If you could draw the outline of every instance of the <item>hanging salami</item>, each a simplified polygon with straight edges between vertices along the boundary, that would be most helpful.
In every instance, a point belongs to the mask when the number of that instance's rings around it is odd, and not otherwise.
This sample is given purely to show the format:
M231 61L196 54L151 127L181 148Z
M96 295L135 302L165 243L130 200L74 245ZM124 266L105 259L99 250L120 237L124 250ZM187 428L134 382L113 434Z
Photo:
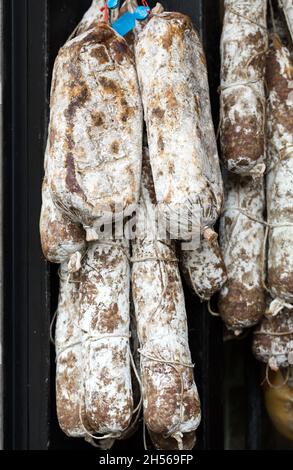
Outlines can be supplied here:
M85 233L81 225L73 222L55 205L52 199L46 177L43 182L42 191L42 206L40 220L40 229L41 243L44 256L51 262L56 263L62 263L68 260L73 255L77 253L82 254L86 248Z
M256 358L262 362L267 363L271 369L276 370L293 365L293 319L292 310L285 309L276 316L264 317L261 323L254 333L253 348L253 352Z
M186 442L190 442L191 437L185 441L185 434L194 433L200 422L200 406L198 394L193 375L193 367L188 342L188 335L184 296L174 248L170 241L156 239L156 230L151 220L155 196L149 165L146 161L143 171L143 183L141 197L141 202L137 216L137 226L136 237L133 248L132 290L137 320L138 333L140 344L142 386L144 406L144 418L146 425L150 432L161 435L162 440L170 438L168 445L173 442L173 449L183 449ZM158 439L154 439L155 445ZM158 443L158 449L162 445ZM148 227L147 231L143 227Z
M60 427L66 434L72 437L83 437L85 433L80 417L82 416L85 421L84 412L83 363L83 354L82 350L83 336L82 332L78 325L79 319L79 288L78 275L74 274L69 274L67 264L65 263L60 266L60 284L59 299L55 334L56 356L56 392L57 414Z
M203 300L208 300L223 286L227 279L227 274L225 265L221 251L217 239L209 241L204 239L200 242L200 246L194 249L181 249L181 265L183 273L189 285L198 296Z
M265 273L264 247L265 243L265 229L263 224L264 200L264 191L263 178L254 179L253 177L228 174L225 179L226 202L224 212L220 221L220 242L227 271L228 280L220 292L219 303L219 311L227 327L237 333L258 323L265 310L265 291L264 287Z
M225 12L221 43L221 138L222 152L225 165L230 171L243 174L252 172L257 173L263 171L263 165L265 161L265 106L266 102L264 84L265 53L267 48L267 25L266 21L267 5L267 0L255 0L251 2L244 0L225 0Z
M269 95L268 100L268 150L269 166L267 176L267 205L268 221L270 225L268 260L268 286L274 298L278 298L282 301L293 302L293 214L292 209L293 187L293 162L292 158L293 148L293 62L288 49L282 45L278 36L274 35L272 39L267 57L267 67L266 78Z
M218 217L222 203L221 179L215 143L212 136L212 126L207 88L207 77L202 46L189 18L179 13L163 13L153 16L140 34L136 46L136 61L146 120L150 158L161 223L165 223L172 238L184 239L203 231L208 227L212 227ZM206 127L207 129L207 144L204 143ZM205 93L201 101L202 89Z
M83 261L80 273L81 280L80 293L80 312L79 327L84 332L83 353L84 358L83 367L84 399L86 422L95 433L103 434L118 438L128 429L133 413L133 402L130 365L129 326L130 319L129 302L130 277L127 244L121 241L102 240L91 244Z
M59 52L55 63L51 97L50 130L48 148L48 181L54 202L74 221L82 223L85 229L88 241L99 239L99 231L102 224L111 222L114 214L116 218L125 216L137 204L139 192L142 150L142 109L133 54L122 37L118 36L112 28L104 23L97 23L95 27L67 42Z

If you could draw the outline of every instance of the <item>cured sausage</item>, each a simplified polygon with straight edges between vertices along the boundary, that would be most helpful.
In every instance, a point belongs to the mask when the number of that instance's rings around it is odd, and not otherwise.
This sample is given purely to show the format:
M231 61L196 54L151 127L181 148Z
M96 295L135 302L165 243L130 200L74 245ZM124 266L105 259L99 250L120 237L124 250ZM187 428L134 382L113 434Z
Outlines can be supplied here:
M293 61L288 49L282 45L278 37L274 35L272 39L267 57L267 67L266 78L269 95L268 102L268 152L269 166L267 174L267 205L268 221L270 225L268 259L268 286L273 297L288 302L293 302L293 217L292 209L293 187L293 91L292 87L293 79Z
M209 300L223 286L227 279L227 274L225 265L221 251L217 239L209 241L204 239L200 242L200 246L194 249L181 249L181 267L188 284L202 300Z
M293 365L293 319L292 310L284 309L279 315L268 317L264 317L261 323L254 332L253 347L253 352L256 358L262 362L268 363L271 369L276 370Z
M85 251L86 247L85 233L81 225L73 222L54 204L46 177L43 182L42 191L42 206L40 220L40 229L41 243L44 256L52 263L62 263L68 260L73 254L78 253L82 254Z
M66 434L72 437L83 437L85 433L80 417L84 415L84 394L82 368L83 368L83 354L82 350L83 336L82 332L78 325L79 317L79 283L77 274L69 274L67 264L65 263L60 266L60 288L55 335L56 357L56 392L57 414L60 427Z
M165 224L172 238L185 239L204 231L206 227L212 227L218 217L222 204L221 180L215 144L211 138L212 126L207 89L207 78L202 46L189 18L179 13L170 13L166 12L152 17L139 35L135 50L137 68L145 115L151 164L161 224ZM205 123L208 123L208 142L204 144ZM206 90L205 95L201 98L202 89ZM209 147L209 157L205 154Z
M51 96L50 132L48 139L48 162L47 167L49 187L54 201L73 221L82 223L86 231L88 241L99 239L101 225L112 222L112 216L123 218L138 202L141 170L142 146L142 108L133 54L124 39L116 34L110 26L104 23L97 23L94 28L68 41L61 49L55 62Z
M128 247L124 241L100 240L99 242L91 243L83 260L81 271L80 300L80 313L79 326L84 333L83 352L84 357L83 370L85 413L89 428L100 434L110 434L114 438L119 438L129 425L133 414L133 402L130 363L129 329L130 315L129 298L130 280Z
M265 262L264 258L265 230L263 223L265 200L263 178L254 179L253 177L228 174L224 179L226 195L225 209L220 221L220 243L227 271L228 280L220 292L219 301L219 312L228 328L238 333L244 328L250 327L258 323L265 311L265 290L264 286L265 276Z
M262 172L265 161L265 106L266 102L264 84L265 54L267 47L267 25L266 21L267 5L267 0L255 0L251 2L244 0L225 0L225 12L221 43L221 140L223 159L228 170L237 173Z
M144 418L147 428L151 433L160 434L163 439L171 438L168 443L173 442L173 448L184 449L186 432L189 434L188 443L200 423L200 404L198 394L193 375L193 367L188 342L188 335L184 296L173 243L167 240L156 239L156 229L152 222L152 212L155 201L155 193L150 174L150 165L146 162L143 169L143 183L141 197L141 202L137 215L136 238L133 244L132 292L137 321L138 336L140 343L141 367L141 374L144 408Z

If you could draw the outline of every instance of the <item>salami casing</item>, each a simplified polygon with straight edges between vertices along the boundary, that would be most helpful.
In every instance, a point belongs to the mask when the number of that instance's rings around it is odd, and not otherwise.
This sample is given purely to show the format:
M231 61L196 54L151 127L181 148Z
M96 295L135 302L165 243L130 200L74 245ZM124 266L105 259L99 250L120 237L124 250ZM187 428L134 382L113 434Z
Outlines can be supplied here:
M235 332L239 332L244 328L250 327L258 323L265 310L265 291L264 286L265 266L264 257L265 229L263 224L264 200L264 191L263 178L254 179L253 177L228 174L224 180L226 195L225 209L220 221L220 245L222 249L228 277L227 281L220 293L219 302L219 311L227 327Z
M209 241L204 238L201 242L199 247L194 249L181 249L181 267L188 284L202 300L208 300L223 286L227 279L227 274L225 265L221 251L217 239Z
M99 229L103 223L112 222L113 212L117 218L126 214L138 201L140 181L142 150L142 109L133 54L124 39L116 34L112 28L104 23L97 23L95 27L67 42L59 52L55 63L51 97L50 131L48 149L48 180L53 199L74 221L82 223L86 231L88 241L98 239Z
M293 0L279 0L279 4L282 9L283 10L291 37L291 38L293 42Z
M268 148L269 166L267 174L267 205L268 221L271 227L269 235L268 268L268 286L273 297L277 297L288 302L293 302L293 209L292 205L293 191L293 92L292 84L293 80L293 61L287 48L283 46L277 36L273 36L267 58L267 68L266 77L269 94L268 105Z
M149 432L150 437L155 448L159 450L173 450L177 448L178 446L178 442L173 438L172 437L166 438L161 434L156 434L152 432ZM183 436L182 442L182 446L183 450L191 450L194 448L196 441L196 436L194 432L189 432L191 433L185 433Z
M42 206L40 220L40 229L41 243L44 256L51 262L56 263L62 263L68 260L71 256L77 252L83 253L86 248L85 233L81 225L73 222L54 204L46 177L43 182L42 191Z
M131 421L133 409L133 402L130 365L129 326L130 319L129 302L130 277L127 244L119 240L113 241L102 240L90 244L80 272L81 277L80 296L80 316L79 325L84 334L83 353L84 357L83 370L86 421L94 432L104 434L110 434L118 438L127 428Z
M149 220L155 200L154 189L150 174L150 166L146 163L143 170L143 182L141 197L141 202L137 215L137 224L136 237L133 247L132 290L137 320L138 335L140 343L141 365L141 372L144 407L144 420L149 431L161 435L164 439L173 438L174 448L184 448L185 434L194 432L200 423L200 406L198 394L193 375L193 367L188 342L188 336L186 315L183 291L173 245L168 241L154 238L156 230ZM148 226L147 232L142 228Z
M97 25L98 22L102 22L104 18L104 14L105 0L92 0L92 3L90 7L85 13L82 19L78 25L75 34L77 36L93 28Z
M85 433L80 417L84 414L84 405L83 368L83 356L82 349L83 335L81 330L78 325L79 319L79 283L76 274L69 274L67 264L65 263L60 266L60 288L56 327L55 334L56 356L56 396L58 420L61 428L66 434L72 437L83 437Z
M267 317L264 317L261 323L255 331L254 333L253 346L253 352L256 358L261 361L269 364L271 369L275 370L293 365L293 319L292 310L284 309L279 315Z
M225 12L221 43L221 141L223 158L226 166L232 172L245 174L245 173L261 171L265 160L265 99L264 78L265 54L267 47L267 25L266 20L267 0L256 0L252 1L242 0L225 0Z
M146 120L150 158L161 223L166 225L172 238L185 239L214 224L218 216L222 203L222 194L221 179L215 143L211 137L212 132L205 61L201 44L189 18L181 14L168 12L153 16L140 34L136 46L136 62ZM209 129L207 143L204 144L205 128ZM202 89L204 93L201 101Z

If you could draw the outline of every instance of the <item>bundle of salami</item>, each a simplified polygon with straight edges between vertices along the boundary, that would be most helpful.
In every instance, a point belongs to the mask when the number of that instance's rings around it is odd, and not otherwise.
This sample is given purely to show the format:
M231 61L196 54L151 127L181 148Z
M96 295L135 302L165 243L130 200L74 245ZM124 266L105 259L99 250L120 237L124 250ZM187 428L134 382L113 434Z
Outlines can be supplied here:
M157 449L192 449L196 441L195 432L201 420L200 402L194 376L194 368L189 347L186 309L180 271L181 267L194 291L204 300L209 299L226 281L226 272L214 227L223 205L223 185L211 112L206 64L200 39L189 18L179 13L165 12L159 4L140 21L126 34L122 34L133 16L142 12L135 0L127 0L119 9L109 11L103 0L95 0L70 38L60 50L54 66L50 105L50 120L46 150L40 228L43 253L49 261L60 264L60 291L55 334L57 415L62 429L70 437L81 437L104 448L110 447L118 439L128 438L142 416L151 441ZM134 236L129 234L135 226Z
M152 444L158 449L193 449L201 416L200 403L188 339L187 318L181 273L192 290L202 301L209 301L219 291L218 313L234 335L256 325L253 349L256 357L275 370L293 365L293 224L291 200L293 193L293 171L291 167L293 144L293 67L285 20L292 26L290 2L275 2L278 13L272 34L268 33L266 0L225 0L225 13L221 45L220 126L223 171L221 171L211 111L206 61L201 41L189 18L181 13L165 12L159 3L153 10L129 0L111 10L105 0L95 0L72 35L58 53L53 73L40 224L43 253L49 261L60 264L60 289L55 336L57 413L61 429L70 437L81 437L102 448L110 448L117 439L125 439L133 433L142 419ZM213 228L220 216L220 238Z
M267 364L267 380L269 376L269 369L282 370L282 374L287 377L293 364L293 232L292 188L293 116L292 5L290 1L269 1L225 0L225 11L221 47L222 66L221 77L221 136L223 163L226 167L224 174L225 196L225 206L220 222L220 242L226 266L228 278L219 295L219 312L227 327L237 335L246 328L257 325L253 337L253 351L257 359Z

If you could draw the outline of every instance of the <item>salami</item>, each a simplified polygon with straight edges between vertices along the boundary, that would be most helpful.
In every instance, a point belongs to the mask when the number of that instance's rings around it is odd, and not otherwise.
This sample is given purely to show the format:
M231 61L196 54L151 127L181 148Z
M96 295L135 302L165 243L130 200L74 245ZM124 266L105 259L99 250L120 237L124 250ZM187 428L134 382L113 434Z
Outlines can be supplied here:
M271 369L276 370L293 365L293 316L291 310L285 309L280 314L273 317L264 317L261 323L254 333L253 348L253 352L256 358L262 362L267 363Z
M201 242L199 247L192 249L181 250L181 267L188 284L202 300L208 300L223 286L227 279L226 269L222 254L217 239L209 241L204 239Z
M265 229L263 224L264 200L264 191L263 178L254 179L253 177L228 174L224 180L226 195L225 209L220 221L220 245L222 249L228 277L227 281L220 293L219 302L219 311L227 327L237 333L258 323L265 310L265 291L264 287L265 265L264 255L265 235Z
M293 42L293 0L279 0L279 4L282 9L283 10L291 37L291 38Z
M60 266L60 289L55 336L56 354L56 391L57 413L59 423L62 430L68 435L72 437L83 437L85 434L80 418L84 413L84 400L83 377L82 373L83 363L82 347L83 335L81 330L78 325L79 317L79 285L76 273L69 276L67 264L65 263Z
M98 22L102 22L104 19L104 14L105 0L92 0L92 3L90 7L86 12L77 27L73 34L75 36L77 36L93 28L97 25Z
M265 159L265 100L264 78L265 54L267 47L267 25L266 20L267 0L256 0L252 1L242 0L225 0L225 12L221 43L221 141L223 158L227 169L233 172L243 174L252 172L257 173L263 170Z
M150 432L150 437L155 448L159 450L173 450L177 448L178 444L175 439L171 437L167 438L166 438L161 434L157 434ZM182 450L191 450L194 448L196 441L196 436L194 432L189 432L191 433L185 433L182 440Z
M136 205L139 196L142 150L142 109L133 54L122 37L118 36L112 28L104 23L97 23L95 27L67 42L59 52L55 63L51 97L50 129L48 147L48 182L54 202L74 221L82 224L86 231L87 241L96 240L99 236L99 231L102 224L111 222L114 212L116 218L125 216Z
M172 238L185 239L198 234L199 227L203 232L206 227L212 227L218 217L222 204L221 181L215 143L211 137L212 132L205 61L199 39L189 18L179 13L166 13L153 16L140 34L136 46L136 61L146 121L151 164L161 224L165 224ZM204 144L205 123L207 124L208 134L207 144ZM201 93L204 88L205 93L201 101Z
M119 438L123 432L127 430L131 420L133 411L133 402L130 365L129 326L130 319L129 302L130 277L127 244L118 240L100 240L99 242L91 243L82 264L80 274L81 278L80 295L80 313L79 326L84 333L83 352L84 359L83 366L83 375L86 423L95 433L104 434Z
M200 422L200 406L198 394L193 375L193 367L188 342L188 336L186 315L183 291L173 244L169 241L156 239L156 229L151 220L155 195L154 189L150 174L150 165L146 162L143 169L143 182L141 197L141 202L137 215L137 223L136 238L133 244L132 290L137 322L138 335L140 343L141 367L141 374L144 408L144 419L148 430L152 433L158 434L165 439L170 438L168 446L171 442L174 449L184 447L185 435L189 434L188 442L192 439L190 433L194 433ZM147 231L142 228L147 226Z
M286 302L293 302L293 212L292 208L293 188L293 93L292 89L293 77L293 62L288 49L282 45L278 37L274 35L272 39L267 57L267 67L266 80L269 93L268 104L268 149L269 167L267 175L267 205L268 221L270 225L268 259L268 286L273 297Z
M54 204L46 177L43 182L42 191L42 206L40 220L40 229L41 243L44 256L51 262L56 263L62 263L70 259L70 257L78 252L82 254L86 248L85 233L81 225L73 222Z

